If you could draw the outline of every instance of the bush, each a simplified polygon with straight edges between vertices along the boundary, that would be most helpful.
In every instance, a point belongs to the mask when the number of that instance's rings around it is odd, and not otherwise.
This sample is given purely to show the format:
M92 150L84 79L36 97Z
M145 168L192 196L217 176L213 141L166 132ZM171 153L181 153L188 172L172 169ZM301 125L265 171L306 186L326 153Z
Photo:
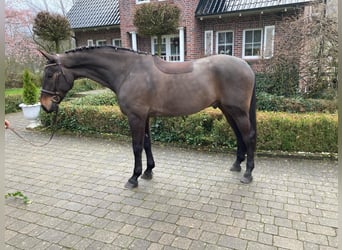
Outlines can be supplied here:
M322 152L337 153L337 115L333 114L297 114L266 112L257 112L257 129L258 133L257 142L257 150L262 151L275 150L293 152ZM234 134L219 110L207 109L199 113L185 117L178 117L168 118L160 117L151 119L151 128L152 138L157 141L179 143L194 146L210 147L216 150L225 149L235 149L236 143ZM60 108L60 111L58 127L64 129L79 133L109 133L114 134L129 135L129 128L127 118L122 114L117 106L94 106L72 105L68 103L63 103ZM46 125L50 124L50 117L46 114L41 116L42 122Z
M274 111L295 113L312 112L336 113L337 109L337 102L335 101L320 99L307 99L300 97L292 98L288 98L281 96L277 96L266 93L258 93L257 98L257 106L258 110L263 111Z
M98 106L105 105L110 106L117 105L117 99L116 95L112 92L110 91L106 91L106 92L99 94L93 95L89 95L79 98L75 99L70 101L71 104L76 105L83 105Z
M22 95L7 95L9 96L5 96L5 114L10 113L12 113L17 112L21 110L19 106L23 101L22 100Z
M103 88L101 85L92 80L85 78L84 79L80 79L75 81L74 82L73 88L68 92L67 97L71 97L76 93L86 91L94 90Z
M68 130L74 132L81 133L88 133L92 134L97 133L111 133L116 134L129 135L129 128L126 116L121 113L118 106L93 106L73 105L67 102L60 105L58 116L58 128L64 130ZM51 115L42 112L41 116L41 120L44 126L51 126Z
M23 102L24 104L31 105L36 104L38 101L39 96L38 98L39 92L38 94L38 89L34 83L33 81L33 77L29 71L28 70L24 70L23 77L23 97L22 95Z

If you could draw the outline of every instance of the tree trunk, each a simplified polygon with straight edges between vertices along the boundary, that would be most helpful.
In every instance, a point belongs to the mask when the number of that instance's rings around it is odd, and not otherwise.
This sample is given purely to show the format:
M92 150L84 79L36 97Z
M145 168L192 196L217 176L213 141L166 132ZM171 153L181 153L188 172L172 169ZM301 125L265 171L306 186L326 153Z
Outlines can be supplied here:
M59 53L60 51L60 47L59 49L60 45L60 43L57 39L55 42L56 49L56 53Z
M158 49L157 53L160 58L161 56L161 49L162 41L162 37L163 36L159 35L157 37L157 49Z

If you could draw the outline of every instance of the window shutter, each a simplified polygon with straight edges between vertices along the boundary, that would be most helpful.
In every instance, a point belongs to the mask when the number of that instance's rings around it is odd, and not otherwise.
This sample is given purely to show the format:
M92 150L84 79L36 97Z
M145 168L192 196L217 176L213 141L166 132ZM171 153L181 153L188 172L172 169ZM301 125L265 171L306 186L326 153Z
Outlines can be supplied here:
M93 46L94 44L93 40L87 40L87 46Z
M206 32L205 30L204 49L205 49L204 53L206 56L214 54L213 53L213 31L211 30L207 30Z
M267 59L273 57L274 47L274 42L275 26L265 26L264 39L264 58Z

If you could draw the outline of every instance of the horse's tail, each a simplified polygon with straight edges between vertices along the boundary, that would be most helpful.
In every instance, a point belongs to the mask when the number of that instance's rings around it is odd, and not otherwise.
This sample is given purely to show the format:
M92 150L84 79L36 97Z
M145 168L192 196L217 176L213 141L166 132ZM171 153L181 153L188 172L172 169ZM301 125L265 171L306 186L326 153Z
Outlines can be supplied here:
M249 115L251 126L251 131L253 131L252 138L251 138L253 142L253 146L254 152L256 149L256 139L257 135L256 120L256 79L254 79L254 85L251 102L250 106Z

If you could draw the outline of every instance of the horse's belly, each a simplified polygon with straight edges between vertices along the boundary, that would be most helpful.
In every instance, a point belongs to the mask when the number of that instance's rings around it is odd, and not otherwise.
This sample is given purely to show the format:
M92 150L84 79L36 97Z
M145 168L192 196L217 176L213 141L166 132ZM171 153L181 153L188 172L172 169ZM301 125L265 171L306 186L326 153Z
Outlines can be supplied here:
M180 116L193 114L198 112L212 105L216 101L211 101L207 99L196 98L192 99L190 98L186 98L188 99L183 99L176 101L173 100L169 102L168 103L166 99L161 105L155 107L151 109L151 115L158 116Z

